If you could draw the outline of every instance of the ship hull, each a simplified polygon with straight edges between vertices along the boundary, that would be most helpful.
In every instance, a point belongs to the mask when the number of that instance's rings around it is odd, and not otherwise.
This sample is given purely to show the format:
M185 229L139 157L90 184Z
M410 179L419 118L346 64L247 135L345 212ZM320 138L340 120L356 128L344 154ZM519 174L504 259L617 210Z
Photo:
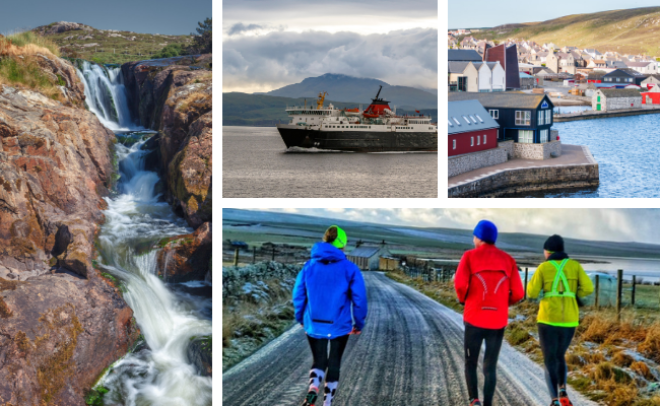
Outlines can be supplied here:
M437 132L386 132L348 131L327 131L309 130L293 125L279 124L277 128L287 148L295 147L358 152L393 152L416 151L437 151L438 145L438 137Z

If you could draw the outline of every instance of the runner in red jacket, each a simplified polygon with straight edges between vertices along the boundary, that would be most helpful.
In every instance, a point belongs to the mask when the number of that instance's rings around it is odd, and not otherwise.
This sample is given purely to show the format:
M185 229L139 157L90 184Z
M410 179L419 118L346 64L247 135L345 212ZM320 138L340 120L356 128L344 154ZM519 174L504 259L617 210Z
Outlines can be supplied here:
M525 294L515 261L509 254L495 247L497 236L497 228L491 221L481 220L475 228L473 241L476 248L465 252L459 264L455 277L455 288L459 302L465 305L464 313L465 333L465 373L471 406L482 406L478 394L477 367L479 354L483 341L487 342L483 365L485 379L484 388L484 406L491 406L496 383L496 367L505 329L508 322L508 307L522 299Z

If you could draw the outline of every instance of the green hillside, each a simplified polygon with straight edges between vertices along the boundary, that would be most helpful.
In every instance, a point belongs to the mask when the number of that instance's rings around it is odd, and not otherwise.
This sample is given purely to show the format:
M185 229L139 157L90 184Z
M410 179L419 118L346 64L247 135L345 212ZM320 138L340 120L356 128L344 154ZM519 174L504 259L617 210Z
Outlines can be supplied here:
M286 105L304 105L305 98L293 98L234 92L223 93L223 126L275 126L278 122L288 122L288 116L285 111ZM360 103L341 102L326 100L325 105L331 103L338 108L353 108L358 107ZM427 109L419 111L436 119L437 119L437 109ZM404 114L406 113L411 114L415 111L407 110L397 109L397 113ZM315 98L307 98L308 105L315 103ZM363 108L367 106L368 102L363 102Z
M147 59L158 54L165 47L171 45L187 47L192 43L192 35L178 35L144 34L127 31L101 30L80 23L53 23L48 25L35 28L34 31L53 41L60 46L62 55L68 57L84 59L100 63L123 63L143 59Z
M660 55L660 7L640 8L608 11L595 13L570 15L555 19L541 22L518 24L509 24L488 29L472 34L475 38L480 39L503 40L509 38L532 40L538 43L551 42L558 46L576 46L582 48L597 48L600 52L615 51L625 54L633 54Z

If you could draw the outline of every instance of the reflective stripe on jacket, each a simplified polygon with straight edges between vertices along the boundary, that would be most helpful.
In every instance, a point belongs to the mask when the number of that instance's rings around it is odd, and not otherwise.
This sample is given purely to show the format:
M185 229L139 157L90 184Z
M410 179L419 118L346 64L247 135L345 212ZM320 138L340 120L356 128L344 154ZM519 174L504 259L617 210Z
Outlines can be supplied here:
M576 298L569 295L554 295L550 297L542 297L536 322L561 327L575 327L579 325L579 311ZM591 280L577 260L567 259L563 272L568 282L570 292L574 292L579 297L585 297L591 294L594 288ZM540 264L529 283L527 289L527 295L531 298L538 298L542 292L551 292L557 272L556 268L549 260ZM563 283L558 284L563 288ZM556 263L562 263L558 259Z

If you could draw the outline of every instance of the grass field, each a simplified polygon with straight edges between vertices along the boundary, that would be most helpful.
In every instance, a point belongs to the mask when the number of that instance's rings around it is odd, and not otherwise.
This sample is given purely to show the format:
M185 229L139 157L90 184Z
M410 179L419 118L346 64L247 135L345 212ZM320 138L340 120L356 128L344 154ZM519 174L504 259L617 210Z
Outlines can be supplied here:
M660 34L660 7L647 7L631 9L607 11L595 13L570 15L555 19L536 23L510 24L503 26L496 27L472 34L475 38L496 40L500 41L509 38L532 40L541 44L551 42L558 46L575 46L581 48L596 48L602 53L606 51L615 51L625 54L644 54L652 56L660 56L660 44L657 39Z

